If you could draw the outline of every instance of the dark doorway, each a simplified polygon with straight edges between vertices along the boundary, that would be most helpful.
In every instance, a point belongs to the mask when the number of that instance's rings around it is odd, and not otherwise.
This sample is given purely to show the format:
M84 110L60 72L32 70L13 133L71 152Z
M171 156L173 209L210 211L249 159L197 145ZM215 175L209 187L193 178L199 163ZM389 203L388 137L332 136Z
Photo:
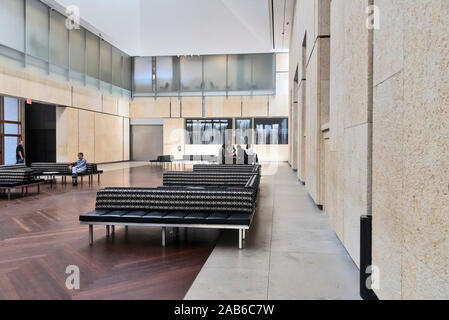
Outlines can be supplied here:
M26 105L25 114L26 140L25 138L26 148L26 160L28 165L34 162L56 162L56 106L34 103L30 105Z

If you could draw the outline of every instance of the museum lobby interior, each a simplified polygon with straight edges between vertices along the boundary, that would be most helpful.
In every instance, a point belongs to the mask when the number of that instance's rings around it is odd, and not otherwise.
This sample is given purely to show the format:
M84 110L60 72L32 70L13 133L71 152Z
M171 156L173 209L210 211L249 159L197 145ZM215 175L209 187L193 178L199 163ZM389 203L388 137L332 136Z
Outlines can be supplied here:
M449 1L443 0L81 0L0 0L0 300L449 300Z

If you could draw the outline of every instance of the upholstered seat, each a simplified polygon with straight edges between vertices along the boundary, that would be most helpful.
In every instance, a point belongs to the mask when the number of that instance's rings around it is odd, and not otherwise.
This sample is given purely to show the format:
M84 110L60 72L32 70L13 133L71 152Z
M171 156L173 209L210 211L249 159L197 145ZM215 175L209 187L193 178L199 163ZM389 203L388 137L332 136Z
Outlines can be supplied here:
M249 225L252 215L253 214L237 213L230 214L226 213L206 212L169 211L146 211L110 210L94 210L96 211L81 215L79 219L83 222L127 223L158 224L214 224L237 225Z

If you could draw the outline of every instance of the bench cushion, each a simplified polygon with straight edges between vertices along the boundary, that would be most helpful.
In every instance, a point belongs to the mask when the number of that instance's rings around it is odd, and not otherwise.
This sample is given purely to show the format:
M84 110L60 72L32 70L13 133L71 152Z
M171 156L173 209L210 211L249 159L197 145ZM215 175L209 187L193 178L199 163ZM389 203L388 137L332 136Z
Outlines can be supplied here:
M83 222L120 223L131 223L154 224L205 224L216 225L220 224L229 225L249 226L253 214L232 213L200 212L172 211L145 211L139 210L135 211L123 210L96 210L79 216L79 220Z

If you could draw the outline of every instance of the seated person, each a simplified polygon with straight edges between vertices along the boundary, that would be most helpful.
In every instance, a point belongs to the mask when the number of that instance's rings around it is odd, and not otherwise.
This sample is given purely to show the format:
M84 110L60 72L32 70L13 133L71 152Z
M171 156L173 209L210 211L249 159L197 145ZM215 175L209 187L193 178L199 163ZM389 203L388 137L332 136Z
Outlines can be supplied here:
M69 167L70 170L72 170L73 185L76 186L78 183L77 178L79 173L85 173L87 170L87 161L83 158L84 156L82 152L78 153L78 160L75 162L71 163L71 164Z

